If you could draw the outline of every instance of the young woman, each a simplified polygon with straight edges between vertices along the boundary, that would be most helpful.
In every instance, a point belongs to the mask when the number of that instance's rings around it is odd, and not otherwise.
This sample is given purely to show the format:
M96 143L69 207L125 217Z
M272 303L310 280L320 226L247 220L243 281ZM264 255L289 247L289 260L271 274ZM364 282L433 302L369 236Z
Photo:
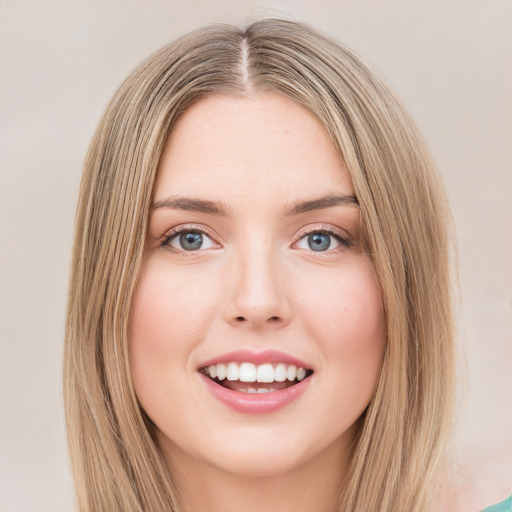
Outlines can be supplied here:
M449 209L433 164L416 127L382 81L350 52L306 25L282 20L262 20L242 30L228 26L213 26L191 33L157 52L130 75L113 98L93 138L85 165L78 210L70 292L65 357L65 393L70 450L80 511L150 511L313 510L321 512L456 510L458 498L449 501L439 479L451 423L454 394L454 354L449 275Z

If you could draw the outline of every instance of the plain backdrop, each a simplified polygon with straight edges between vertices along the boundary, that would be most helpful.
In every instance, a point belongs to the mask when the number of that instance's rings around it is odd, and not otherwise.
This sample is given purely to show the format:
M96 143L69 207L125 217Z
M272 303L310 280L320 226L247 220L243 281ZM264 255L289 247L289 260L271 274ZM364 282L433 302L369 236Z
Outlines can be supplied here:
M512 487L512 136L512 4L507 1L348 1L320 0L252 2L248 0L198 1L90 2L0 0L0 321L0 512L60 512L73 510L72 484L66 447L61 390L62 354L67 282L76 201L83 157L98 119L118 84L140 60L177 36L210 22L242 23L248 16L278 15L306 21L348 45L384 75L411 112L428 141L446 183L458 231L461 289L459 312L459 342L465 348L468 372L466 405L457 436L462 466L470 474Z

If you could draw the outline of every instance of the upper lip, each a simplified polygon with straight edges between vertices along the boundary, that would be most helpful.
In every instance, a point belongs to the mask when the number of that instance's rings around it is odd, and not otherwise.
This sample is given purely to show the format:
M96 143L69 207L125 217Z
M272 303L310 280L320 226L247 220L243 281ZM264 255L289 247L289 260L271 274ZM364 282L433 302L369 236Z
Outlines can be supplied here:
M221 363L238 362L238 363L247 362L257 365L267 363L283 363L307 369L312 369L310 365L297 357L275 350L267 350L259 352L255 352L247 350L237 350L217 356L200 364L199 369Z

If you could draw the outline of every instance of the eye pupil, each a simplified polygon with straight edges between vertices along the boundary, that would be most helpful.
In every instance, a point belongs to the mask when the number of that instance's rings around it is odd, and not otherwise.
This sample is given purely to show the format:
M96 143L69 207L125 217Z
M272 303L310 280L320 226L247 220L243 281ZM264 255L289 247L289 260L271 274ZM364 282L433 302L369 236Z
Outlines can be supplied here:
M316 233L308 236L308 244L310 248L314 251L323 251L328 249L330 245L330 236L326 234L322 233Z
M201 233L197 232L190 232L186 233L182 233L180 236L180 242L182 247L186 250L198 250L201 246L203 241L203 237Z

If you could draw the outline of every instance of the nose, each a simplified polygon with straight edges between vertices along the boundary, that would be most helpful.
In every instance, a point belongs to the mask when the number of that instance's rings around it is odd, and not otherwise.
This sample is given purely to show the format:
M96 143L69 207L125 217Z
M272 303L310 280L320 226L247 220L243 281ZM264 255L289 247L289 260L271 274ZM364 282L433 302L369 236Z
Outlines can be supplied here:
M290 321L292 314L292 309L288 297L288 284L277 257L269 248L259 247L258 251L246 247L245 251L235 257L234 265L230 269L230 285L228 302L224 312L224 319L234 326L253 329L270 328L278 329L287 325Z

